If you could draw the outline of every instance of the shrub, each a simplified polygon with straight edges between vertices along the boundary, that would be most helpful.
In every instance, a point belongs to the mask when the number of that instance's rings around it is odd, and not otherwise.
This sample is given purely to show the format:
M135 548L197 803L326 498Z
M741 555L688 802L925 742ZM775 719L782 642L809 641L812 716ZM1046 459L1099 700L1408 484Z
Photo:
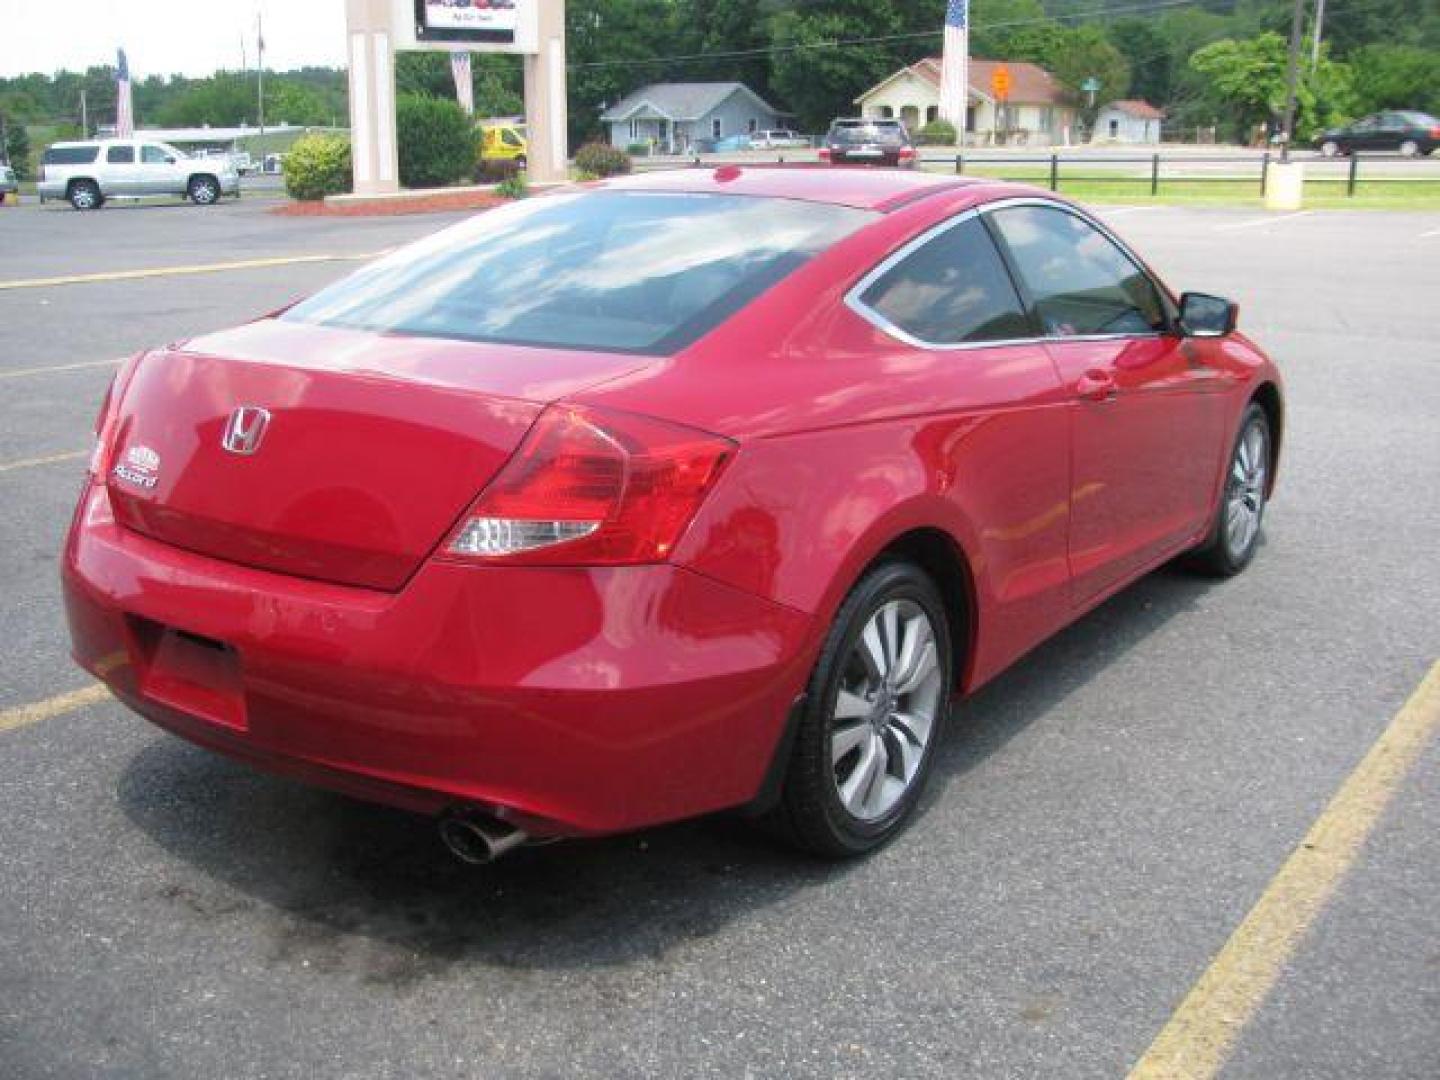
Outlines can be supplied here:
M926 124L917 132L915 141L920 145L937 145L952 146L957 144L957 131L954 125L948 121L941 119L936 119Z
M294 200L315 201L330 195L345 193L351 191L352 175L351 145L346 137L330 133L315 133L303 136L297 140L283 160L283 173L287 192Z
M474 175L476 183L502 183L521 174L522 170L518 162L512 159L489 159L481 158L476 163Z
M601 143L590 143L583 146L577 151L574 162L577 169L600 178L630 173L632 166L631 159L623 150Z
M407 188L445 187L468 175L475 159L476 136L469 118L456 102L422 95L404 94L397 99L397 135L400 182Z
M528 193L528 184L524 174L518 172L496 185L495 194L505 199L523 199Z
M626 146L626 153L633 157L638 157L649 156L651 149L651 145L647 142L632 142Z

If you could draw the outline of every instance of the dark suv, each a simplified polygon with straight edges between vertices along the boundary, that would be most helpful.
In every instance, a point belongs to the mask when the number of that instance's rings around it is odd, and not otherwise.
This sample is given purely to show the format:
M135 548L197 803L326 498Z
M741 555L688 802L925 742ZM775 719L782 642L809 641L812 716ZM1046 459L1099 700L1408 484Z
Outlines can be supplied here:
M839 165L885 165L893 167L913 168L916 164L917 154L906 128L900 121L891 119L838 119L833 122L821 145L819 153L821 161Z
M1325 131L1315 142L1324 156L1374 151L1396 151L1407 157L1431 154L1440 143L1440 119L1415 111L1388 111L1368 116L1349 125Z

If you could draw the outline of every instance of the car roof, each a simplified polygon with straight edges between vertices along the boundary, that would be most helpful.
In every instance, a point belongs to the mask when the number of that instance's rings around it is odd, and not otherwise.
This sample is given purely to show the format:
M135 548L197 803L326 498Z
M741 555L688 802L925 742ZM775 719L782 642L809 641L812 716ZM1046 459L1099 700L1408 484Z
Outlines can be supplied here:
M597 186L609 190L720 194L790 199L885 211L929 194L963 185L983 185L983 180L911 170L843 168L805 165L736 165L711 168L682 168L652 171L606 181Z

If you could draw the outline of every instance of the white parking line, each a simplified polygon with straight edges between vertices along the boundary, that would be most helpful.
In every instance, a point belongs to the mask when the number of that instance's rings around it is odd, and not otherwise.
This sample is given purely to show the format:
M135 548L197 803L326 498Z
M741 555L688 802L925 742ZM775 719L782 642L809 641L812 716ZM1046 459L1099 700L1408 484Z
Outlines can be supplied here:
M1112 217L1135 213L1159 210L1166 208L1158 205L1138 205L1120 207L1109 209L1096 207L1096 212L1102 217Z
M1420 238L1423 239L1440 236L1440 228L1437 228L1420 234Z
M1231 231L1266 225L1276 224L1312 215L1316 211L1300 211L1276 217L1267 217L1220 225L1216 226L1214 231Z
M115 367L123 361L116 359L82 362L25 368L7 371L0 371L0 380L25 377L44 374L59 373L103 367Z

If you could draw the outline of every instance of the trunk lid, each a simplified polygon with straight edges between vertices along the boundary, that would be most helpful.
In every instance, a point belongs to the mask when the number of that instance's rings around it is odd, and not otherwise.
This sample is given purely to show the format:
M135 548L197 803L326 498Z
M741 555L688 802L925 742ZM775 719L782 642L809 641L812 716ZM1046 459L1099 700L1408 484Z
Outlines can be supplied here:
M648 358L393 336L267 319L151 353L139 363L121 403L107 484L118 521L133 530L176 547L242 564L317 580L391 591L400 589L507 459L546 403L646 365Z

